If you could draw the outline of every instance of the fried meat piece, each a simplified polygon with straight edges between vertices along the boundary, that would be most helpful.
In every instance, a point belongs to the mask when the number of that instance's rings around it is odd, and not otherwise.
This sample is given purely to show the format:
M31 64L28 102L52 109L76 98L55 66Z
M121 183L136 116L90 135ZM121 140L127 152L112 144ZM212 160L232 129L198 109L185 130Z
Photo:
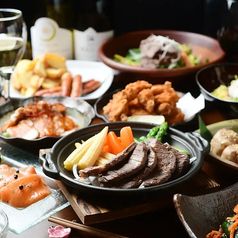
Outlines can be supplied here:
M155 98L153 92L152 93L151 89L144 89L138 93L138 100L139 102L148 113L152 113L154 110L155 102Z

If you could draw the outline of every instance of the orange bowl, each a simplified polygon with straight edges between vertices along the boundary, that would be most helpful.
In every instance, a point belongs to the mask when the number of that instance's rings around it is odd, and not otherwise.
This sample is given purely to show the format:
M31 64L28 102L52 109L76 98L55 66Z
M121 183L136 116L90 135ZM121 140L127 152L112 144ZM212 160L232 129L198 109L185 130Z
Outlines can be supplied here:
M165 30L149 30L145 31L138 31L124 34L110 39L106 41L100 46L99 50L98 55L101 61L110 67L119 71L123 72L127 72L136 73L145 76L157 78L166 78L182 76L188 75L196 72L205 66L211 65L220 61L225 57L225 53L220 46L217 40L208 36L203 35L195 33L179 31ZM196 66L190 67L186 67L171 69L165 69L157 68L159 69L144 68L137 66L133 66L127 65L117 62L113 60L114 54L125 56L129 49L138 48L141 41L152 34L166 36L180 43L189 45L192 49L194 55L201 58L202 64ZM205 63L207 59L210 62Z

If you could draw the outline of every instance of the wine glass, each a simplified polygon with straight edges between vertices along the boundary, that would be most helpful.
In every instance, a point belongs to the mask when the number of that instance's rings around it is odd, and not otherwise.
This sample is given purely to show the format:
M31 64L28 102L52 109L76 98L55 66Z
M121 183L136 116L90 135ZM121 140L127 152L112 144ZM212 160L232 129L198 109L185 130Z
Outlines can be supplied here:
M14 69L14 67L20 59L22 59L25 50L27 37L27 32L25 23L23 19L22 13L20 10L7 8L0 8L0 95L4 96L5 99L8 99L10 96L10 81L11 75Z

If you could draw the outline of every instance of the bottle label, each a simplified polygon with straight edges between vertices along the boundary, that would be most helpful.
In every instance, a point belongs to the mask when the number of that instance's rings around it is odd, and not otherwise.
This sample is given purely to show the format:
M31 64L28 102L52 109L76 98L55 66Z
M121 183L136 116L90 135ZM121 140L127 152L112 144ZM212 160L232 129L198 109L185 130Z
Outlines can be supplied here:
M74 30L74 51L75 59L78 60L87 60L94 61L99 60L98 55L98 51L101 44L106 40L112 37L113 37L114 33L113 30L104 32L97 32L92 28L91 27L84 31L82 31Z
M64 29L59 27L57 23L53 19L44 17L43 18L39 18L35 23L35 25L31 27L30 31L31 31L32 53L33 58L39 57L47 52L50 52L64 57L68 59L72 59L73 57L73 52L72 33L70 30Z

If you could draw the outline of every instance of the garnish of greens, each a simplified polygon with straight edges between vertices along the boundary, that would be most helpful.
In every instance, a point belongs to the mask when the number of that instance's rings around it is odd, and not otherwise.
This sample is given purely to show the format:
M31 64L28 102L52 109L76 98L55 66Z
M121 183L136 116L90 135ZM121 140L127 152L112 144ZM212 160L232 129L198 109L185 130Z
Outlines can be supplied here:
M134 138L135 142L139 143L140 142L142 141L147 142L147 140L151 138L155 138L162 142L163 138L166 133L168 128L168 124L167 122L163 122L161 125L151 128L149 132L146 136L142 136L139 138ZM171 146L173 148L179 151L184 153L189 154L189 152L188 151L177 147Z
M211 133L206 126L206 125L202 119L200 115L198 115L199 128L201 136L209 142L211 141L212 137L213 137Z
M118 54L115 54L114 57L114 61L124 64L130 65L133 66L137 66L141 62L142 54L139 48L132 48L134 49L129 49L125 57ZM196 57L192 52L192 50L188 45L184 44L180 44L179 47L180 50L186 53L191 63L195 66L200 64L200 58ZM171 63L170 65L166 67L166 66L162 64L158 65L158 68L168 68L168 69L185 67L185 65L184 61L180 58L176 63ZM207 59L207 63L209 62Z
M133 66L135 66L141 62L141 55L142 57L140 49L136 48L134 49L130 49L124 58L123 56L116 54L114 56L114 60L121 63L126 64Z

